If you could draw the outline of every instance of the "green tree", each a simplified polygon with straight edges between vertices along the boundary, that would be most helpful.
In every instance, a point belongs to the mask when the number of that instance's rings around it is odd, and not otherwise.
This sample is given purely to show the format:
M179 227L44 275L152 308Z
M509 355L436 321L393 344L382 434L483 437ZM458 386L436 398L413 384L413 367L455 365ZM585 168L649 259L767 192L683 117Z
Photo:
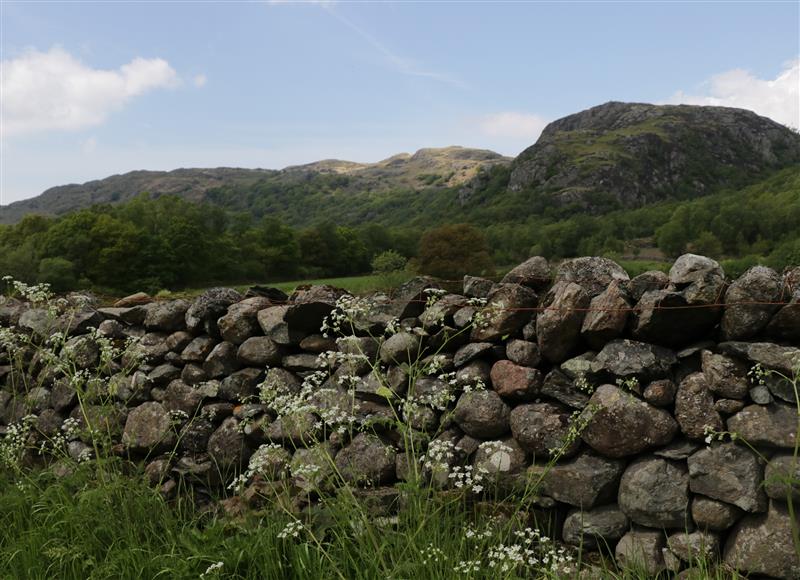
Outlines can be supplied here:
M420 241L416 264L419 271L424 274L428 274L447 279L457 279L466 274L481 275L489 275L493 273L494 266L485 237L481 231L474 226L467 224L454 224L436 228L425 233Z
M75 274L75 265L70 261L60 257L44 258L39 262L38 273L39 280L43 282L49 283L54 291L63 292L73 289L77 286L77 280Z

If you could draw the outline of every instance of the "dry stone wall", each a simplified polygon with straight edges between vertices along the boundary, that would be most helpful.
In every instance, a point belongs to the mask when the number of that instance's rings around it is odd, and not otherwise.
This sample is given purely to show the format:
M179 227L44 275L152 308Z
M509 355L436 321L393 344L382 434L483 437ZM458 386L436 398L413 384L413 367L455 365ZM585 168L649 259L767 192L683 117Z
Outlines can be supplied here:
M433 278L415 278L389 296L356 298L329 286L302 287L289 296L265 288L245 296L231 289L211 289L195 300L150 301L142 295L113 308L85 308L54 318L52 312L7 297L0 306L0 325L42 339L62 329L74 367L101 374L111 403L82 385L81 397L47 361L8 349L0 357L0 424L3 431L31 414L37 437L53 437L66 423L102 425L111 436L111 451L142 462L149 477L169 496L183 483L199 490L235 485L240 503L254 503L277 488L296 490L296 505L345 482L382 509L391 509L398 482L418 475L435 487L471 487L476 496L536 489L535 508L548 511L563 541L586 549L609 548L621 563L637 561L653 573L680 570L700 555L719 558L725 565L750 574L800 579L800 561L792 539L791 501L800 501L797 456L799 413L795 378L800 360L800 267L780 273L759 266L730 281L716 261L689 253L677 259L668 274L650 271L631 279L619 265L604 258L577 258L552 268L544 258L532 258L514 269L499 283L467 276L459 293L448 292ZM136 340L121 361L103 364L103 344ZM88 436L72 433L67 450L75 458L92 456ZM408 432L419 441L419 457L409 457ZM15 356L27 362L23 372L11 365Z

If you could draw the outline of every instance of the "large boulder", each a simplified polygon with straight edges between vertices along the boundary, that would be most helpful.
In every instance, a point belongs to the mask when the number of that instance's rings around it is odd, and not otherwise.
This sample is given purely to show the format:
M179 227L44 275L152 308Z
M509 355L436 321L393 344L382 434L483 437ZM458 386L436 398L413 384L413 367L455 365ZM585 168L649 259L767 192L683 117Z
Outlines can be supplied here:
M478 319L473 327L471 338L474 342L489 341L496 341L505 336L514 334L519 330L532 318L533 310L537 306L538 297L534 291L524 286L516 284L501 284L487 296L487 305L478 314Z
M280 346L271 339L265 336L254 336L245 340L238 348L237 353L237 357L240 362L245 365L263 367L276 365L280 363L283 354Z
M641 570L652 577L656 577L666 567L663 554L666 539L663 532L654 530L631 530L624 535L617 544L615 550L615 559L619 565L630 569Z
M545 297L542 305L544 309L538 316L536 324L536 332L540 351L545 358L554 363L562 362L576 349L580 342L581 326L586 313L585 309L589 306L590 298L580 285L570 282L557 282Z
M685 465L657 457L645 456L634 460L622 475L619 488L618 503L623 512L635 523L653 528L684 528L688 525L689 489L689 475Z
M621 335L625 329L630 311L631 305L629 297L622 284L615 280L606 289L591 300L588 311L582 323L581 334L584 340L594 349L602 349L605 344Z
M748 270L730 285L725 295L725 310L721 323L722 336L724 340L741 340L750 338L760 333L767 325L774 312L779 308L778 303L782 296L783 281L780 275L770 268L762 266L755 266Z
M796 342L800 341L800 289L796 289L792 294L785 306L782 306L772 317L766 328L765 333L769 336L779 340L791 341Z
M701 439L705 437L709 429L716 431L723 430L724 425L720 415L715 408L713 396L703 373L694 373L684 378L679 385L675 399L675 410L674 414L684 434L690 439Z
M570 436L572 426L570 421L572 410L555 403L534 403L519 405L510 412L510 425L514 438L522 448L540 458L557 455L562 456L571 456L580 448L580 439L576 436Z
M131 450L145 452L154 451L160 449L169 449L173 447L176 441L176 434L169 414L162 404L157 402L146 402L132 410L127 418L123 434L123 441Z
M740 508L730 504L700 495L695 495L692 500L691 508L692 518L697 527L702 530L724 531L733 526L738 519L742 516L743 512ZM690 490L691 488L691 474L690 472Z
M664 446L672 440L678 430L678 425L667 411L655 407L612 385L601 385L594 393L579 420L587 425L582 433L583 440L599 453L608 457L619 458L637 454L649 448Z
M459 399L454 412L454 420L465 433L474 437L484 439L496 438L505 434L509 429L510 407L493 391L478 391L465 392Z
M627 284L629 277L623 268L613 261L607 258L595 257L582 257L564 261L558 267L554 282L572 282L579 285L592 297L601 293L614 281Z
M364 433L359 433L348 446L343 449L336 455L335 462L337 469L345 481L351 484L376 485L390 483L395 477L396 452L393 448L383 443L378 437Z
M422 339L419 335L408 332L398 332L392 336L381 345L380 350L380 357L383 363L396 365L404 363L412 363L422 358Z
M767 369L775 370L787 376L792 376L795 368L800 364L800 348L789 346L784 346L766 342L750 342L730 341L721 343L717 346L721 352L745 359L754 364L759 364Z
M724 398L739 399L746 397L750 386L747 375L748 370L746 366L733 358L703 350L701 353L702 371L705 376L708 387L710 391Z
M269 299L261 297L252 297L231 305L224 316L219 318L217 323L222 339L237 345L241 344L249 338L261 333L257 319L257 315L260 310L269 307L272 303Z
M607 547L614 545L628 530L630 524L627 516L615 505L607 505L590 510L572 510L564 521L562 536L565 543L591 550L600 546Z
M212 460L223 474L234 468L242 467L248 460L252 451L243 434L238 420L234 417L227 417L211 436L208 443L208 454Z
M749 405L728 419L728 430L736 433L751 445L793 449L796 443L796 434L800 424L796 409L792 406L776 402L768 405Z
M535 477L534 482L541 480L541 489L542 493L560 502L584 509L590 509L598 505L615 499L620 478L625 468L625 462L621 460L605 458L591 451L585 451L573 458L539 471L535 467L531 467L531 475Z
M149 330L172 332L185 328L185 315L191 304L184 300L180 299L166 302L155 302L147 305L147 312L144 321L144 326Z
M186 329L195 334L204 333L219 339L219 332L217 324L218 318L225 314L231 304L241 301L243 297L238 291L228 288L211 288L196 298L186 312L185 317Z
M528 259L514 268L504 276L501 283L516 284L520 284L531 288L537 291L541 290L547 287L551 279L551 269L546 258L540 256L536 256Z
M666 348L646 343L625 339L612 341L606 344L593 360L591 366L591 370L595 375L609 379L619 378L624 379L635 378L641 383L669 377L672 367L678 362L674 352Z
M766 514L749 515L742 519L729 535L724 549L723 562L734 569L754 575L764 575L775 578L790 579L800 578L800 553L793 541L793 532L800 523L797 517L793 522L786 505L772 501Z
M508 360L500 360L493 365L491 371L491 380L493 388L499 395L505 399L517 401L526 401L535 398L539 392L542 382L542 373L536 369L517 365Z
M732 504L746 511L753 512L765 511L767 504L767 498L762 487L763 475L764 470L757 455L747 448L733 443L718 443L694 453L688 459L689 485L692 492Z

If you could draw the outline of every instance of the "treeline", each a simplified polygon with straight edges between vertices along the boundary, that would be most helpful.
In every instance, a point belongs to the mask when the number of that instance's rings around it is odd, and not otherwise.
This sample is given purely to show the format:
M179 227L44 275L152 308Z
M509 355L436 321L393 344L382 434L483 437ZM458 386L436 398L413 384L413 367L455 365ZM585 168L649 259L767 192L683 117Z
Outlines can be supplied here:
M354 275L370 271L372 257L390 248L410 257L416 252L419 232L368 225L352 227L323 223L304 229L293 228L270 216L256 219L247 214L229 213L214 205L188 202L172 195L153 199L142 195L127 204L96 206L55 219L29 215L16 225L0 227L0 273L28 281L47 281L60 290L88 287L117 291L172 289L213 284Z
M373 258L391 249L405 259L418 271L452 278L464 273L491 273L493 266L513 265L534 254L554 260L583 255L603 255L615 258L636 257L639 252L657 247L669 259L689 250L721 259L735 259L730 274L737 274L750 264L765 263L776 268L800 264L800 168L789 168L761 182L737 191L725 191L692 200L657 204L634 210L619 210L600 215L563 215L551 210L531 214L521 209L514 214L511 199L504 199L501 186L491 181L476 195L494 197L492 204L480 204L466 215L453 213L447 221L470 222L471 226L432 225L398 219L394 227L381 223L342 224L329 219L307 228L294 227L271 215L255 217L250 212L232 212L210 203L192 203L170 195L152 199L145 194L124 205L98 206L53 219L30 215L15 226L0 226L0 275L9 274L20 280L49 282L61 291L83 286L112 291L174 289L202 286L356 275L371 272Z

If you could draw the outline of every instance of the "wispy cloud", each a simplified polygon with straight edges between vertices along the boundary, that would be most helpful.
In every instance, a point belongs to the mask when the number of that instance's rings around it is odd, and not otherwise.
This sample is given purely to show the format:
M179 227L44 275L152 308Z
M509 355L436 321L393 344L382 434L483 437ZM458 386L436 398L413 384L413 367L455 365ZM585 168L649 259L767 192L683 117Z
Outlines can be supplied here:
M470 87L462 80L450 75L430 70L426 68L419 63L399 55L370 33L337 11L332 9L332 5L322 1L321 4L326 11L355 33L372 47L376 51L396 70L405 75L426 78L463 89Z
M178 85L179 81L176 73L167 61L159 58L149 59L137 58L115 70L92 69L61 48L55 47L46 52L32 50L14 59L2 61L3 81L3 97L0 109L3 137L55 130L77 130L103 123L111 113L122 108L130 99L156 89Z
M773 79L762 79L743 69L735 69L713 76L703 84L702 94L688 94L679 90L669 99L670 103L722 106L745 108L789 126L800 127L800 57L785 64L783 70Z

